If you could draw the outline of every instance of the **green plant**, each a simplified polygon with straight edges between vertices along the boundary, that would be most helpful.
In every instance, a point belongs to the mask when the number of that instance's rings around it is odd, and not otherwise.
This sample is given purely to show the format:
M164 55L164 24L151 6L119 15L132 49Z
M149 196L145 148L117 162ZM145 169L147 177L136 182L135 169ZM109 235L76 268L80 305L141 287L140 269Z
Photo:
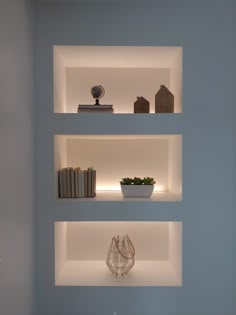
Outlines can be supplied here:
M131 185L133 183L133 179L131 178L127 178L129 177L125 178L122 178L122 182L121 180L120 183L122 185Z
M150 177L144 177L143 182L144 185L154 185L155 183L155 182L154 178Z
M136 177L134 177L133 182L134 185L142 185L144 183L143 180L143 179Z
M144 177L143 179L138 177L131 178L127 177L126 178L122 178L122 180L120 182L121 185L154 185L155 183L155 182L154 178L150 177Z

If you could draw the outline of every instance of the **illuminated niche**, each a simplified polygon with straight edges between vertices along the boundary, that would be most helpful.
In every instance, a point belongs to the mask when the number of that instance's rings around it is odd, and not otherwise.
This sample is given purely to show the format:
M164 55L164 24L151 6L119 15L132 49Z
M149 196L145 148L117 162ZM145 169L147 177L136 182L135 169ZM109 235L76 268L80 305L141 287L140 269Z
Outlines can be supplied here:
M55 222L55 285L60 286L182 286L182 222L135 222L131 221L119 222L110 221L106 222L80 222ZM135 247L135 265L127 276L119 278L113 276L106 265L106 257L111 240L114 235L120 235L128 233Z
M97 197L95 200L110 198L116 200L123 200L121 193L119 181L124 177L154 177L156 181L154 193L151 200L181 201L182 195L182 135L57 135L54 137L55 149L55 193L57 196L57 171L64 167L80 167L83 169L93 166L97 172Z
M76 113L78 104L94 104L90 92L91 87L100 84L104 86L106 92L102 100L102 104L113 104L115 113L133 113L133 104L137 96L143 96L150 101L150 112L154 114L155 95L163 83L175 95L175 100L174 113L182 112L182 47L147 46L54 46L53 52L54 64L54 112L63 113Z

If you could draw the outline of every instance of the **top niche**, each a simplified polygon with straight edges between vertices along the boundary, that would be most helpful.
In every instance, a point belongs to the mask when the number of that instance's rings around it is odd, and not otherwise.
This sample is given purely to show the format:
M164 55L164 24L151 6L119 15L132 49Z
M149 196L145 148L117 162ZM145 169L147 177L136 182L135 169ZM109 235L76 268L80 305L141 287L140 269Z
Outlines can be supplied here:
M97 85L102 85L105 89L105 94L99 103L104 104L113 104L114 113L134 113L134 103L138 96L144 96L150 103L150 113L155 113L155 96L161 85L165 85L174 95L174 112L178 113L182 112L182 47L146 46L54 46L53 50L54 64L54 113L77 113L77 108L79 104L94 104L94 100L90 92L92 86Z

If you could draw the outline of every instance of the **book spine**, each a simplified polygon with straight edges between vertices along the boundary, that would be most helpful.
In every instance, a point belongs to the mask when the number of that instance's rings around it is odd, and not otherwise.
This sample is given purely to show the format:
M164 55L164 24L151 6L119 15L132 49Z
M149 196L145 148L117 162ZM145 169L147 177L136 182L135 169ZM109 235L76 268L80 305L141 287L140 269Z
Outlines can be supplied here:
M95 197L96 195L96 170L93 170L92 173L92 197Z
M77 113L78 111L78 113L83 112L90 112L99 113L103 112L112 113L114 112L113 109L78 109Z
M81 170L79 170L77 175L78 177L78 181L79 185L78 183L79 188L78 195L79 193L79 198L83 197L82 196L82 189L81 184L82 186L81 177Z
M58 196L59 198L63 198L64 197L63 192L63 181L62 170L59 170L58 173Z
M72 168L70 172L71 178L71 197L74 198L75 198L75 172Z
M84 196L84 172L85 171L82 170L78 171L79 185L79 198L83 198Z
M87 197L88 197L88 171L86 170L84 170L84 196Z
M80 184L81 191L80 189L81 193L81 198L84 198L85 196L84 181L84 172L82 169L80 172L80 180L81 186Z
M68 197L67 190L67 170L68 169L64 168L62 170L62 180L63 194L63 198L67 198Z
M75 169L74 173L75 179L75 198L79 198L79 182L78 171L79 173L78 169Z
M92 174L93 170L94 169L90 168L88 170L88 197L92 197Z
M90 197L91 198L96 196L96 171L93 167L89 167L87 173L88 171L88 197Z
M99 103L99 105L93 104L95 105L87 104L79 104L78 107L78 109L95 109L99 110L106 109L112 109L113 107L113 105L111 104L100 105Z
M71 176L70 172L71 174L71 169L72 168L68 167L66 169L66 174L67 190L67 197L70 198L72 197L71 182Z

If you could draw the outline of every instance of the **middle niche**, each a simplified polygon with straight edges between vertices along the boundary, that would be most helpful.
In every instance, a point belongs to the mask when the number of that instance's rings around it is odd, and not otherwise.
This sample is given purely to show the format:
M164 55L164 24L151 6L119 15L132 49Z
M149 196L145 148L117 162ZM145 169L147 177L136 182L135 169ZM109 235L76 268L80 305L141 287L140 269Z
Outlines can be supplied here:
M57 135L55 138L55 171L67 166L72 167L80 167L84 169L88 167L94 167L97 172L97 192L101 191L105 192L114 191L120 191L120 179L126 177L154 177L156 181L155 188L155 193L163 193L175 195L174 200L180 200L182 196L182 135L63 135Z

